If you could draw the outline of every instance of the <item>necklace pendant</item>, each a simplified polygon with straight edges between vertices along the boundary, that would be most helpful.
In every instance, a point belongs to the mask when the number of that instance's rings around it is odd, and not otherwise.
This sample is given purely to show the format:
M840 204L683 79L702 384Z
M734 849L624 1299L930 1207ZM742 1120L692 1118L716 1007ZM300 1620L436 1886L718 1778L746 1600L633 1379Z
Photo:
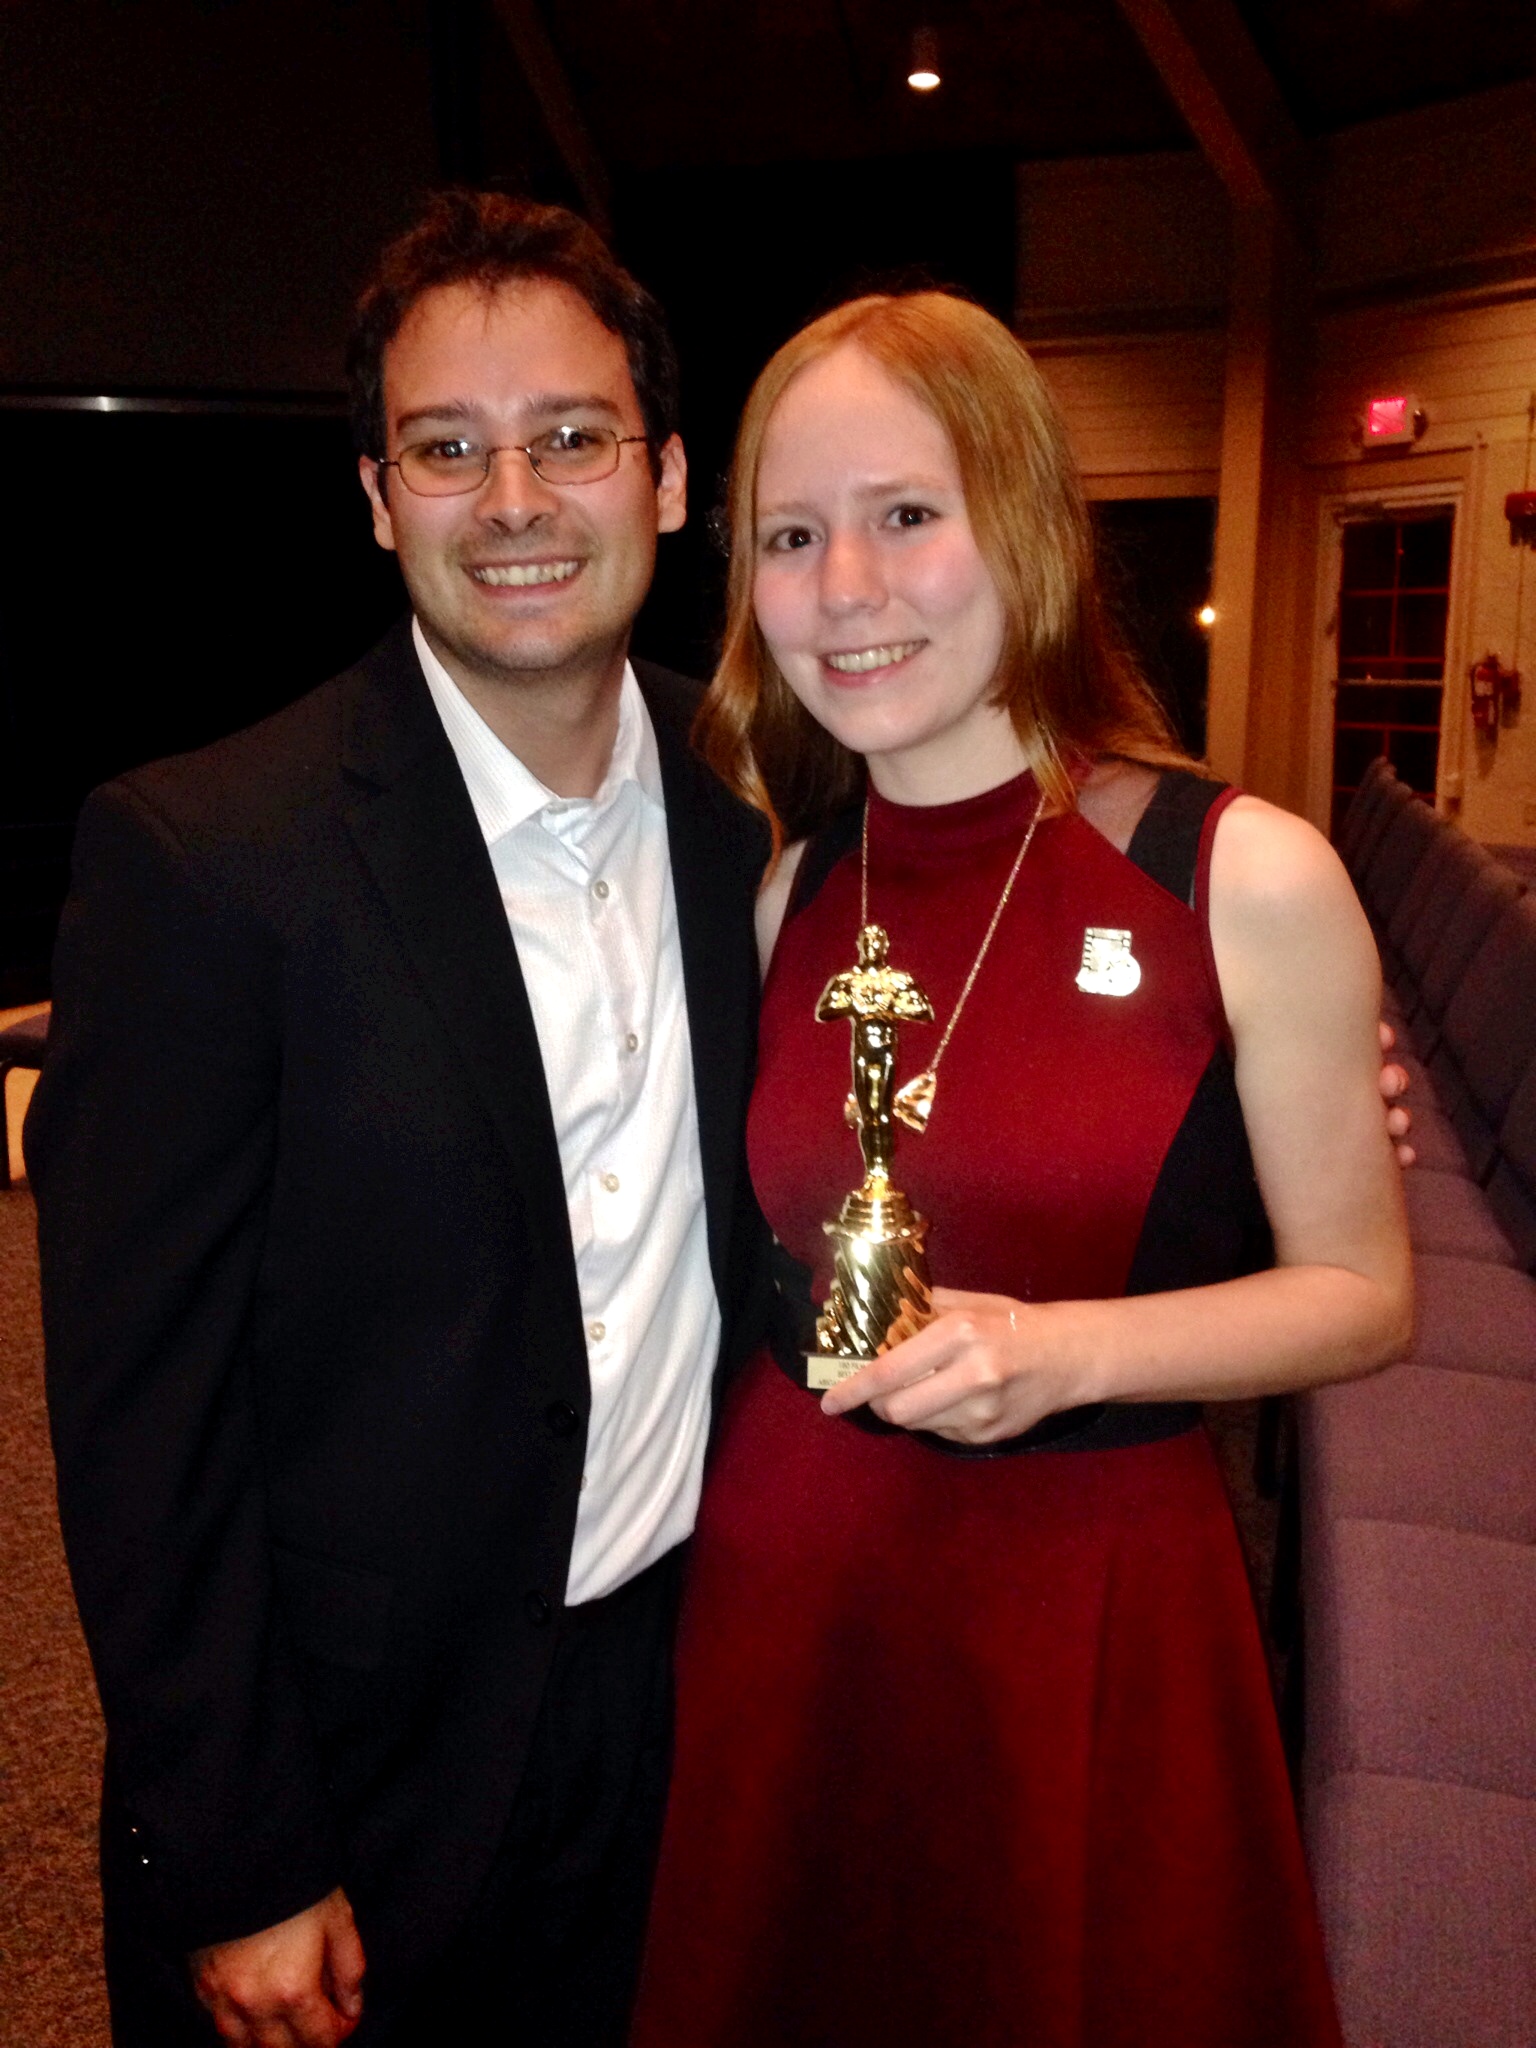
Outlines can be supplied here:
M896 1091L892 1105L893 1113L906 1127L920 1134L926 1131L936 1091L936 1074L931 1068L922 1072Z

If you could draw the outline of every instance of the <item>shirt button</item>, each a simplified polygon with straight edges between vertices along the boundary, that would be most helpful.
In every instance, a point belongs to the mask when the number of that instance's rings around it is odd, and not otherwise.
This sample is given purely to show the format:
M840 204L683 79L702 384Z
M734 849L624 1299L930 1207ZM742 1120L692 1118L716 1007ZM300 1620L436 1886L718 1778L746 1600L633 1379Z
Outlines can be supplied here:
M599 900L606 900L610 893L610 887L606 880L600 879L593 883L593 893Z
M632 1053L638 1050L640 1043L639 1035L632 1031L627 1033L624 1042L628 1051Z
M546 1596L537 1591L530 1591L525 1597L525 1613L530 1623L535 1626L547 1625L551 1617L551 1605Z
M619 1190L621 1183L618 1175L610 1171L603 1174L601 1178L601 1183L604 1189L611 1193L615 1193Z
M546 1423L552 1435L558 1438L566 1438L574 1434L579 1424L579 1413L572 1404L562 1399L551 1403L546 1410Z
M595 1320L588 1325L588 1335L593 1342L601 1342L606 1335L606 1324L600 1320Z

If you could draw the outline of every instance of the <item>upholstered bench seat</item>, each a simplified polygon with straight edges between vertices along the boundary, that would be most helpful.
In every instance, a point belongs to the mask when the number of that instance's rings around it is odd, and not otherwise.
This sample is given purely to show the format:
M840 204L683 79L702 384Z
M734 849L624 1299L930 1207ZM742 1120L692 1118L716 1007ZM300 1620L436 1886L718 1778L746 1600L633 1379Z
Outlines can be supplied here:
M1516 1269L1474 1260L1416 1252L1414 1262L1416 1301L1415 1334L1411 1356L1413 1363L1442 1369L1536 1381L1536 1279Z
M1316 1573L1323 1600L1309 1607L1307 1772L1318 1779L1342 1771L1366 1771L1454 1783L1536 1802L1536 1553L1528 1544L1386 1520L1330 1517L1316 1533Z
M1528 1544L1536 1542L1536 1383L1407 1363L1368 1379L1316 1390L1299 1403L1303 1450L1302 1491L1304 1502L1326 1502L1331 1517L1376 1519L1430 1526Z
M1480 1189L1463 1175L1415 1167L1405 1178L1404 1188L1411 1237L1416 1252L1426 1252L1502 1265L1515 1265L1516 1253L1496 1222Z
M1408 1140L1414 1146L1418 1167L1427 1171L1454 1173L1466 1178L1472 1177L1466 1153L1451 1121L1437 1105L1411 1088L1407 1101L1412 1113L1412 1125Z
M1532 2048L1531 2016L1536 2007L1536 1806L1526 1800L1477 1788L1362 1771L1337 1774L1307 1788L1307 1834L1346 2040L1355 2048Z

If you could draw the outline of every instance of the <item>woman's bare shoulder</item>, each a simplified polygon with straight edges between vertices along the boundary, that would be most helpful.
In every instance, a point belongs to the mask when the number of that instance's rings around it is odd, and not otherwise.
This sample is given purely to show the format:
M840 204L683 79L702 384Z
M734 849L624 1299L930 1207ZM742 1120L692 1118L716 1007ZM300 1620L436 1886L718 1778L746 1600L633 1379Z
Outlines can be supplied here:
M1218 819L1212 851L1209 908L1211 937L1229 1015L1236 1029L1241 1016L1280 998L1287 1012L1365 1006L1373 1033L1379 1002L1379 966L1373 937L1343 864L1321 833L1301 817L1253 797L1241 794Z
M1212 910L1220 905L1259 916L1288 916L1331 904L1357 906L1353 887L1336 852L1310 821L1247 793L1236 796L1218 819L1212 850Z

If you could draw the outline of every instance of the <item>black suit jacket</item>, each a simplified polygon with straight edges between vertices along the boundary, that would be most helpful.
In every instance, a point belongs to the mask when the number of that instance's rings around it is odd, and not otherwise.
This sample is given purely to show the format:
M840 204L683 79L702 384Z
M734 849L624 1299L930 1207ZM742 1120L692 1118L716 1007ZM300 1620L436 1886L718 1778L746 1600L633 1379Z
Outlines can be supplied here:
M109 1810L139 1915L182 1949L271 1925L345 1883L369 1931L402 1963L439 1945L483 1875L508 1815L543 1682L571 1544L589 1403L586 1351L558 1152L527 992L468 795L403 626L358 666L251 732L108 784L85 807L57 958L49 1060L27 1124L27 1158L39 1205L49 1389L65 1540L109 1730ZM722 1306L726 1366L754 1337L761 1239L742 1154L758 988L750 918L764 835L687 749L696 685L636 663L658 738L686 988L713 1273Z

